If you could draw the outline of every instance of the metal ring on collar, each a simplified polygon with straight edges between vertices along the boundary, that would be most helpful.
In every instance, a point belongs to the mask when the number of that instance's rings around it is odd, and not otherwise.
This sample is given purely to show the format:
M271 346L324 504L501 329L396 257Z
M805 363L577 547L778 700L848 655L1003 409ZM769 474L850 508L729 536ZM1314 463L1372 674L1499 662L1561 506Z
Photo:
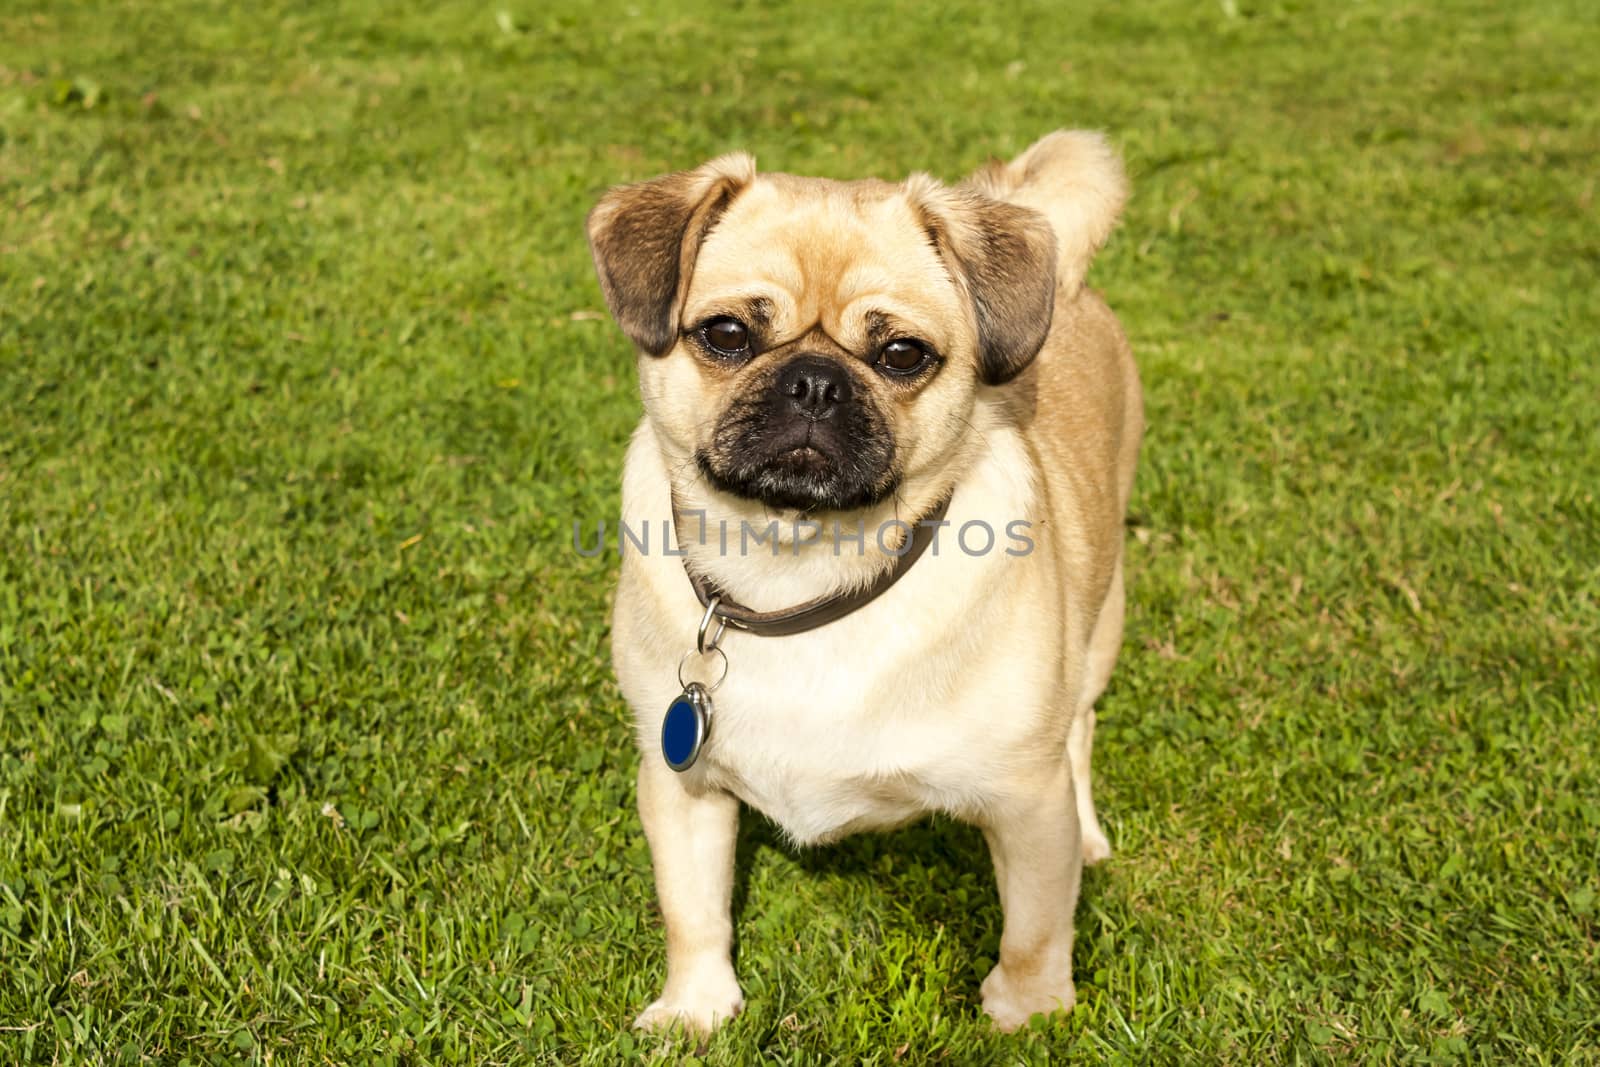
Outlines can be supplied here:
M727 622L725 618L719 620L720 624L708 644L706 638L711 621L716 615L716 610L720 602L721 597L712 597L708 603L697 632L696 643L696 649L701 655L717 650L723 634L727 627Z
M716 654L721 657L721 671L714 682L707 683L701 683L706 693L714 692L724 681L728 673L729 666L727 654L713 644L707 651ZM681 687L687 689L690 683L685 679L684 668L691 656L702 655L696 650L689 650L681 657L678 667L678 679Z

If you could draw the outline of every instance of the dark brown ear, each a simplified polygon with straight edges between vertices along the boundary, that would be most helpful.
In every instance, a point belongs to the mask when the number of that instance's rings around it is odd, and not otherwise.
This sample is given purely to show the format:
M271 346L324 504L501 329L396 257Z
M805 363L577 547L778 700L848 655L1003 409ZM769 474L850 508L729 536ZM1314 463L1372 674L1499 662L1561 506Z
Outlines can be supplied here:
M588 236L602 291L612 314L625 334L643 351L660 356L672 347L678 334L678 318L700 242L735 195L754 178L754 158L740 152L712 160L698 168L610 190L591 211L587 220Z
M1056 251L1054 234L1046 218L1034 210L999 201L967 188L949 189L922 174L907 181L907 192L935 244L960 282L966 286L975 311L978 334L980 379L994 386L1011 380L1030 364L1048 336L1054 308Z

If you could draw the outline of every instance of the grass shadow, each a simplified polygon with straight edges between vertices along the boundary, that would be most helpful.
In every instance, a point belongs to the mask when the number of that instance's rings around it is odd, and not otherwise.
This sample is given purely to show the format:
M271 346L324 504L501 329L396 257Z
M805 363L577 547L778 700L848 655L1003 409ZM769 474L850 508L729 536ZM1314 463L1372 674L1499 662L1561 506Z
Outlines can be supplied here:
M920 880L915 892L899 894L900 910L918 930L945 928L969 932L968 950L975 956L997 959L1002 916L988 848L979 828L943 816L926 817L894 830L858 834L825 846L797 847L785 839L780 829L769 818L747 807L742 812L737 852L733 904L736 961L739 953L738 935L749 899L750 882L762 849L773 849L797 865L807 878L831 877L872 882L884 886L907 877L905 866L916 863ZM1098 935L1099 920L1090 906L1101 892L1104 868L1085 867L1078 902L1074 957ZM894 856L896 869L885 873L883 863L885 856ZM973 876L983 892L976 900L971 893Z

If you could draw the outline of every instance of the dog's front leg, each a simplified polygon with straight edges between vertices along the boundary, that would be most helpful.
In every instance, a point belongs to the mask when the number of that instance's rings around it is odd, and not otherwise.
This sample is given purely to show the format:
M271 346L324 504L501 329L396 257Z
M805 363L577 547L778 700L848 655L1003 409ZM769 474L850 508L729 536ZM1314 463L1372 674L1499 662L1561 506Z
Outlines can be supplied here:
M1000 1030L1011 1031L1025 1024L1033 1014L1072 1010L1075 998L1071 969L1074 913L1078 897L1082 863L1080 829L1070 773L1063 762L1039 791L1009 798L992 810L983 828L994 861L1004 920L999 961L981 985L983 1008Z
M652 856L659 901L665 924L667 941L667 978L663 994L640 1014L634 1026L655 1031L680 1024L703 1036L743 1009L742 995L731 964L732 930L731 905L738 822L738 800L723 791L710 791L698 796L689 793L679 775L650 753L643 754L638 779L639 810Z

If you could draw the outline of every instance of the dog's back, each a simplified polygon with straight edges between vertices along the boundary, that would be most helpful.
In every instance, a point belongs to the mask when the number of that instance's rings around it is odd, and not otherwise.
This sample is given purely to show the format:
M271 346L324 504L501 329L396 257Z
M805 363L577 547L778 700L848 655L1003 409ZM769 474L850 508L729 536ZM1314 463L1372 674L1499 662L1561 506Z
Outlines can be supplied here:
M1019 425L1037 451L1053 521L1081 533L1057 541L1089 546L1088 559L1076 553L1065 562L1081 576L1081 589L1108 591L1120 557L1122 523L1131 489L1144 422L1138 372L1121 326L1100 295L1083 284L1090 262L1115 225L1128 191L1119 157L1102 135L1089 131L1057 131L1010 162L994 161L968 179L967 184L988 196L1033 209L1048 218L1057 238L1057 290L1051 331L1037 359L1013 385L1007 396ZM1102 601L1093 595L1085 608L1097 613Z

